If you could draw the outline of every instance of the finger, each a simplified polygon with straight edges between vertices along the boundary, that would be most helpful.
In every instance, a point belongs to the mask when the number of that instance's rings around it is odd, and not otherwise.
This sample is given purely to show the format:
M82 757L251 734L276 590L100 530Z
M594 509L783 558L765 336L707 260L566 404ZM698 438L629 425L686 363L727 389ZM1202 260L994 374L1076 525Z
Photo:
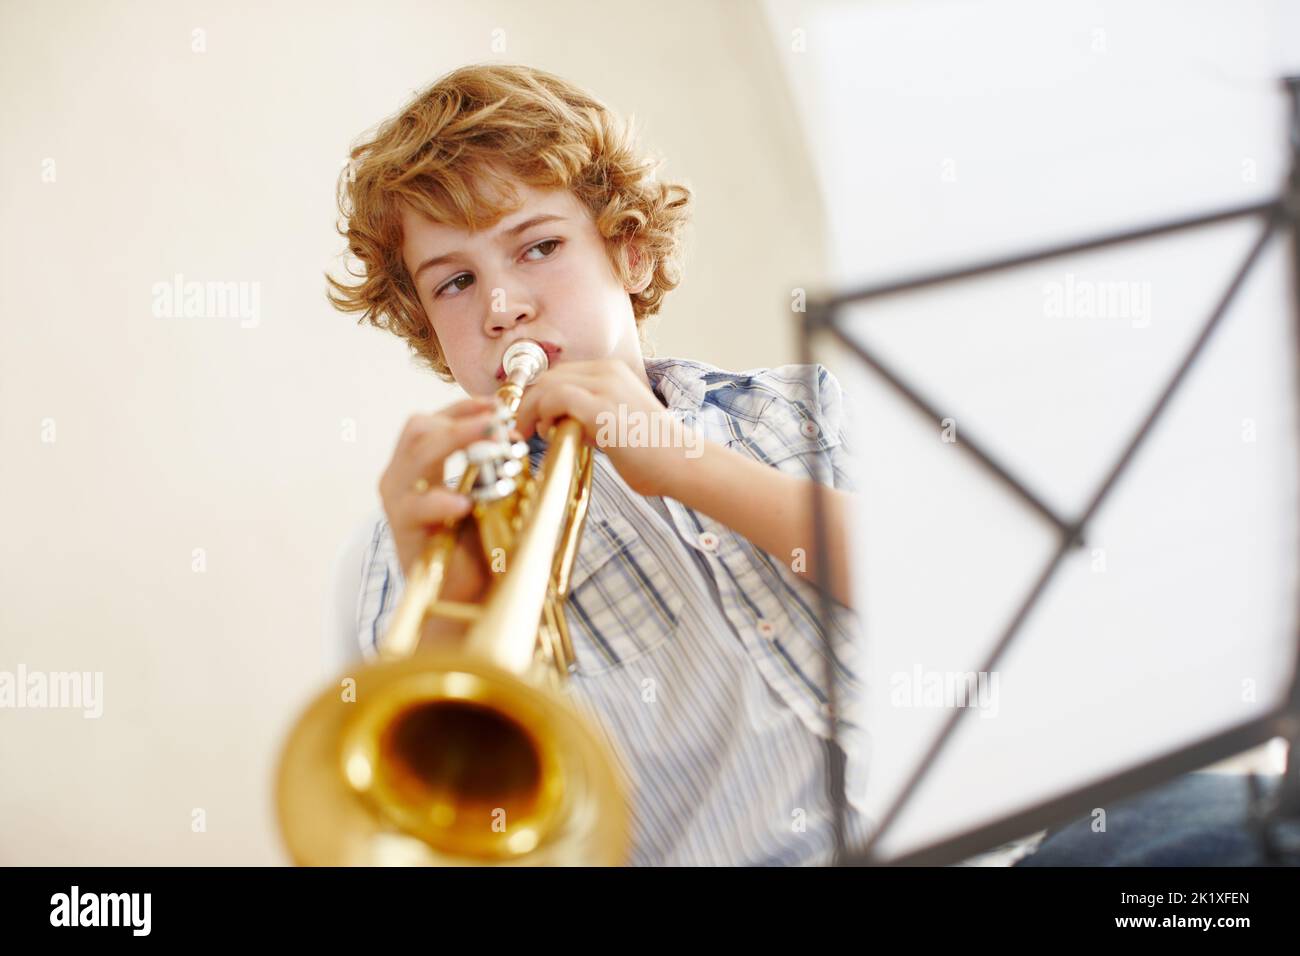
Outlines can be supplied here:
M619 384L621 379L633 378L627 366L620 362L609 360L591 360L593 361L567 362L545 373L554 382L561 381L584 385L594 392L599 393L606 391L613 385Z
M446 422L442 428L422 438L411 448L410 455L417 473L431 479L433 475L440 475L443 464L448 456L476 441L491 436L495 419L491 411Z
M399 445L412 445L424 437L437 431L448 423L483 413L494 408L495 403L493 399L470 398L434 412L413 414L407 419L399 440Z
M612 369L603 364L590 363L582 366L561 366L553 371L554 381L584 385L597 392L604 390L613 380L618 373L616 369Z
M538 400L536 411L536 431L545 438L555 423L565 417L571 417L582 423L586 435L594 435L596 428L596 418L603 406L603 400L582 386L570 383L565 383L551 389Z
M555 393L568 387L578 387L605 404L613 378L623 366L612 367L608 361L588 361L584 362L567 363L544 372L524 394L516 414L516 421L522 433L527 436L535 432L545 437L553 421L540 422L539 408Z
M548 385L553 388L564 383L589 385L596 391L607 385L614 373L605 363L584 362L560 365L541 374L525 394L538 391L538 385Z
M392 485L397 490L409 487L419 478L424 477L432 484L441 484L442 469L446 459L451 453L486 435L493 420L492 412L488 410L478 414L455 419L444 420L397 450L390 467Z
M546 390L545 384L540 379L525 391L516 409L515 416L515 426L523 438L530 437L532 425L535 423L537 402Z
M421 527L428 528L440 526L449 520L464 517L472 509L473 501L468 496L459 494L446 487L437 486L424 493L408 495L395 510L395 516L405 527Z
M567 367L559 367L542 373L525 392L516 411L515 420L517 426L523 435L530 436L535 429L544 436L545 432L537 428L540 404L548 400L548 397L574 383L575 372Z
M545 434L537 430L540 408L557 387L562 386L562 381L552 378L544 381L539 379L524 395L516 411L515 426L525 439L530 438L535 431L539 434Z
M598 399L604 406L609 407L620 383L613 381L616 372L612 372L607 363L594 363L586 363L584 368L561 367L555 370L556 377L551 379L545 392L538 394L536 400L540 402L544 394L566 386L574 386L579 387Z

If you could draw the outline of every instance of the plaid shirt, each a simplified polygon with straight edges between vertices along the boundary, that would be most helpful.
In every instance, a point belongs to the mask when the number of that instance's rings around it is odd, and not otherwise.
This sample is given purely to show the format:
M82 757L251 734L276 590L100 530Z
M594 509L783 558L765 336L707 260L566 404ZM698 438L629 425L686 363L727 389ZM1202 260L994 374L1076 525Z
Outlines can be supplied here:
M792 571L787 557L768 555L725 526L673 499L646 498L631 491L603 452L596 451L588 515L574 565L566 612L578 665L567 686L571 701L605 731L632 786L633 864L744 865L829 863L833 848L826 780L828 750L823 647L814 623L818 604L815 588ZM806 365L732 373L693 361L665 358L644 361L649 381L671 412L717 443L739 451L783 472L852 490L842 397L837 380L818 365L816 394L809 389ZM862 726L862 657L856 614L835 602L831 637L836 649L841 741L847 756L847 844L859 845L869 833L869 820L858 805L866 784L867 739ZM362 654L370 659L400 596L403 578L387 522L380 517L363 570L357 627ZM532 465L540 467L545 444L534 439Z

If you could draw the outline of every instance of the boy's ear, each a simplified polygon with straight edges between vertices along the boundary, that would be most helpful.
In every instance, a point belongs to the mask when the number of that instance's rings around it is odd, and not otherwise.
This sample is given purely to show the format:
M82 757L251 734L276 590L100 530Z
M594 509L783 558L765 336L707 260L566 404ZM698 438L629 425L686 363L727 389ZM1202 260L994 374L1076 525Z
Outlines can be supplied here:
M634 240L629 240L626 246L626 252L630 274L637 277L642 266L640 245ZM626 290L631 294L638 294L648 287L653 278L653 269L646 267L644 276L636 279L635 284Z

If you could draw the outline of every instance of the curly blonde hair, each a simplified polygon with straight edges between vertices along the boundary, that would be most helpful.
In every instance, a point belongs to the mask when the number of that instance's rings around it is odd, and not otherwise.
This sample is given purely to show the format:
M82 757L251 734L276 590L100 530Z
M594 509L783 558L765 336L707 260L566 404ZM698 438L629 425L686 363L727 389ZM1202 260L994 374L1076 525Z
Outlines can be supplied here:
M690 218L691 189L654 180L658 162L637 152L631 127L594 97L559 77L524 65L468 65L443 76L392 117L381 123L372 137L353 148L338 186L339 230L361 270L346 269L359 282L351 286L326 275L329 301L337 309L403 338L420 360L446 381L454 380L401 256L401 210L403 202L434 220L474 231L492 224L520 204L509 176L537 188L567 188L590 211L616 275L628 289L650 281L640 293L629 293L638 330L680 280L683 229Z

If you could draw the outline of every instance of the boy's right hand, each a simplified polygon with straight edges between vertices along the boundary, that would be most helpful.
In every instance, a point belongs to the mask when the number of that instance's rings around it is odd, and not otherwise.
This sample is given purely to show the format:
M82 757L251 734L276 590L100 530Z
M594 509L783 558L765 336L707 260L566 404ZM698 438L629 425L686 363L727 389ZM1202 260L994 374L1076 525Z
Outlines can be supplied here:
M492 398L470 398L431 414L414 414L407 422L378 486L404 575L409 572L430 537L449 518L462 517L471 510L472 500L443 484L444 462L450 454L485 436L494 403ZM473 600L482 593L487 583L487 570L479 555L474 554L473 535L461 533L441 593L449 600ZM428 484L428 490L420 493L415 485L422 477Z

